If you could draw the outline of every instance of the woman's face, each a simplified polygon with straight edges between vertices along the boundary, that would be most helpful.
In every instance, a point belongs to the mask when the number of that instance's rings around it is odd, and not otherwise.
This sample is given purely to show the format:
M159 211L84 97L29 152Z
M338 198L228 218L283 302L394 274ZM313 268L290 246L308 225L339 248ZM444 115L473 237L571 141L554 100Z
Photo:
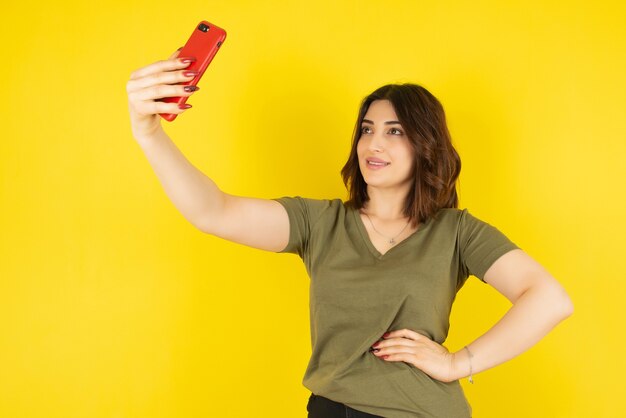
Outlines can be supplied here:
M403 128L400 124L390 101L386 100L375 100L370 105L360 128L361 135L357 145L357 153L361 172L368 187L376 187L381 188L403 186L411 183L411 170L413 162L413 150ZM384 161L383 165L371 165L368 161L371 157Z

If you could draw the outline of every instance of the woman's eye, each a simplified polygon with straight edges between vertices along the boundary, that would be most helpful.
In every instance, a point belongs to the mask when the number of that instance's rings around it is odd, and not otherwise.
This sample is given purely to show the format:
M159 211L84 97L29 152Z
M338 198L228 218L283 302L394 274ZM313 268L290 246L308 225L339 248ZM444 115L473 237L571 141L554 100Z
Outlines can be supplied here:
M402 131L396 128L392 128L391 127L390 132L395 131L399 132L398 133L393 135L402 135L403 133ZM370 128L365 126L361 128L361 133L367 133L366 130L370 129Z

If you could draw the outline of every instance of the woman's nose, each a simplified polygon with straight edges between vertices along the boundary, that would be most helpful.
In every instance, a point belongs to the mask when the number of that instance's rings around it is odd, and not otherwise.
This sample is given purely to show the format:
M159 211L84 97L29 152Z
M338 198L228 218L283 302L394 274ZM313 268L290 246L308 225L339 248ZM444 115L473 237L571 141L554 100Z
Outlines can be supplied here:
M383 147L383 140L380 136L374 135L371 140L369 146L370 150L375 151L382 151Z

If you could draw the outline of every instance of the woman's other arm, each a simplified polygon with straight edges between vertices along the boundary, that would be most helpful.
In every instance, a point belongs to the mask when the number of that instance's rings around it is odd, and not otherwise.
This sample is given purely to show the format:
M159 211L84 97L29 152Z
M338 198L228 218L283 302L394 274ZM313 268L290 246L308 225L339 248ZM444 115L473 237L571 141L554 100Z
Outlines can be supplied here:
M471 367L472 375L503 363L523 353L538 342L562 321L573 314L573 303L562 286L544 268L521 249L515 249L505 254L495 261L485 274L484 281L491 285L514 304L501 319L490 329L467 346L472 355L470 360L468 351L464 348L454 353L454 380L469 376Z

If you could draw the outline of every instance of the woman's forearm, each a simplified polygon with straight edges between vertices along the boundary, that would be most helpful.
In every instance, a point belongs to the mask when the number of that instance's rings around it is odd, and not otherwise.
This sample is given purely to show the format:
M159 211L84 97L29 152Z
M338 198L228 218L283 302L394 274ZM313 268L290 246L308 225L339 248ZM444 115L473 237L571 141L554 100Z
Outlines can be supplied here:
M454 353L454 360L455 380L470 376L470 360L472 376L514 358L534 345L552 330L555 326L573 313L573 309L570 299L564 292L562 287L548 284L535 286L526 291L497 323L484 334L467 346L472 355L471 360L465 347Z
M212 180L191 164L163 130L158 130L154 135L148 138L137 138L137 141L147 158L169 198L175 206L188 221L201 230L206 230L206 225L220 210L224 194Z

